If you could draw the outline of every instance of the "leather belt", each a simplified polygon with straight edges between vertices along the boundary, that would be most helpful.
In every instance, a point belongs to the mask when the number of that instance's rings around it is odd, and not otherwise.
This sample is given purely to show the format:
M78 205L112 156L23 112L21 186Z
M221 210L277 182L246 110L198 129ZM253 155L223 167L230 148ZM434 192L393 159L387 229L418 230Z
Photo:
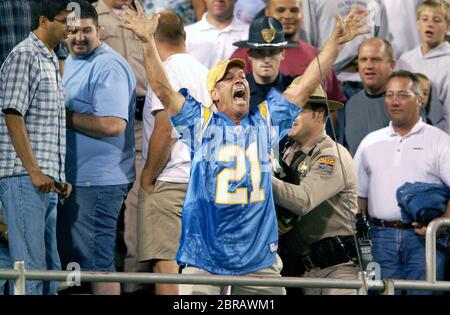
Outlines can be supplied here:
M408 229L413 228L412 224L410 223L406 223L402 221L387 221L376 218L370 218L370 222L375 225L378 226L383 227L387 227L403 229Z

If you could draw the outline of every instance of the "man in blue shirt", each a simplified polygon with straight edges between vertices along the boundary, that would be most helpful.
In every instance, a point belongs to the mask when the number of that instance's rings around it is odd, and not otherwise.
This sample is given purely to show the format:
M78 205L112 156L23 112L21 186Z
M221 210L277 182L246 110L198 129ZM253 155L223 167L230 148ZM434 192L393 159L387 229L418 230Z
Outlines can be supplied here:
M136 82L132 69L124 59L99 39L98 17L95 8L89 3L80 1L81 19L71 30L67 40L70 56L67 60L63 80L66 91L67 125L67 142L66 175L74 187L72 195L58 212L58 243L62 264L64 268L71 262L77 262L82 270L99 271L115 271L115 241L117 220L122 203L135 178L134 157L134 131L135 92ZM120 294L120 283L94 283L92 287L93 294Z
M299 83L289 88L282 94L275 90L270 91L265 102L254 108L249 107L250 89L244 73L245 64L240 58L220 62L209 71L207 82L213 105L209 107L204 106L191 97L185 88L178 92L172 89L160 61L153 36L158 23L158 15L153 15L152 20L146 20L141 6L135 1L139 15L129 12L123 16L125 23L122 27L133 31L143 44L148 79L154 93L159 97L181 138L191 149L191 177L183 209L182 232L177 258L178 263L184 267L183 273L205 274L279 276L282 266L281 261L277 255L278 237L271 182L270 156L272 147L287 133L310 93L320 83L320 74L316 61L310 65ZM322 70L327 73L338 54L340 45L363 32L359 17L341 21L320 55ZM284 294L284 288L270 287L234 287L232 294ZM219 294L220 288L212 286L195 285L180 286L180 294ZM274 39L275 29L270 27L264 30L267 43Z

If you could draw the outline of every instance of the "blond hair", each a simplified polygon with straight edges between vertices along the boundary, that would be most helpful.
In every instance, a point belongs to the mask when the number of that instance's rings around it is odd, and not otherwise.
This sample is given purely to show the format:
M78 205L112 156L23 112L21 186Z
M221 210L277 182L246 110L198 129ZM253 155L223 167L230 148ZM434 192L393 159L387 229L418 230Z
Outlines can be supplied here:
M446 1L448 0L426 0L420 4L416 12L416 19L419 20L421 15L425 9L430 8L439 10L443 15L448 26L449 23L450 25L450 4Z

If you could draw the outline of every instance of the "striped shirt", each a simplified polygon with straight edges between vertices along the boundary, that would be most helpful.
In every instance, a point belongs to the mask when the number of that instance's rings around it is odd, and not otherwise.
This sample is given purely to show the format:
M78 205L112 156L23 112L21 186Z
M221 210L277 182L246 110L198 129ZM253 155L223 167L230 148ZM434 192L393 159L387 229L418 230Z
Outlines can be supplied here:
M64 169L66 142L66 132L64 94L64 90L59 73L58 60L54 52L50 52L43 43L34 33L30 33L29 37L17 45L5 61L0 70L0 134L0 178L28 174L25 169L11 142L8 132L3 111L7 109L13 109L21 114L24 118L33 153L42 171L47 175L58 180L65 181Z

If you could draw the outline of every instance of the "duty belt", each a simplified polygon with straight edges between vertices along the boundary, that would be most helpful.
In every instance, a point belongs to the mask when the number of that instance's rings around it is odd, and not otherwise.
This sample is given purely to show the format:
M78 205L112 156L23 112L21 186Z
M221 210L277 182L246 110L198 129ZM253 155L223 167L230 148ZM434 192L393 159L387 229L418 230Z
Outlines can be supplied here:
M310 254L299 257L305 271L309 271L318 268L322 269L347 262L357 262L357 254L353 236L337 236L333 237L328 237L321 240L310 245Z

